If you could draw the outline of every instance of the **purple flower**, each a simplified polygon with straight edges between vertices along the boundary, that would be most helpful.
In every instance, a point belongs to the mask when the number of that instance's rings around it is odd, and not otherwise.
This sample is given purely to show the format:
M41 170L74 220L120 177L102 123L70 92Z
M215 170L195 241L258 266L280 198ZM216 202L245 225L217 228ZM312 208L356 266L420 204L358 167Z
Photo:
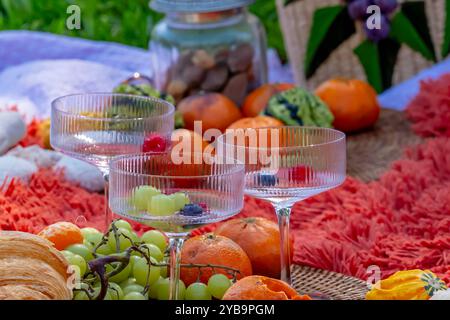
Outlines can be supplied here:
M387 15L391 13L397 8L398 4L397 0L373 0L373 4L379 6L382 13Z
M382 15L381 18L380 28L369 29L367 22L364 25L364 29L368 39L369 39L375 42L378 42L388 37L390 32L390 22L388 18L384 15Z
M367 7L373 4L373 0L354 0L348 4L348 12L350 16L353 20L364 20L364 19L367 15Z

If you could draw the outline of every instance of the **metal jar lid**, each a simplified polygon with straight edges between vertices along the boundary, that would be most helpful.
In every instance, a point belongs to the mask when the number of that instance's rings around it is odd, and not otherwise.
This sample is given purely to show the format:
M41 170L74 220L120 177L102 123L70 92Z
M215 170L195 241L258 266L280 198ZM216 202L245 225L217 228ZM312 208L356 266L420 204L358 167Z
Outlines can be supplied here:
M247 6L253 3L256 0L152 0L150 4L151 8L157 11L165 13L171 12L192 13L211 12L220 11L238 8Z

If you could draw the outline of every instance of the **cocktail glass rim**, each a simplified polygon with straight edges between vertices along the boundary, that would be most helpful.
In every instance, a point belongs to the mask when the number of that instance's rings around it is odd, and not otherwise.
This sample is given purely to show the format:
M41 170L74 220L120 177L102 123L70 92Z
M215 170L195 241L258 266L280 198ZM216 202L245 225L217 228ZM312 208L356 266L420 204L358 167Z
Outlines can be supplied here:
M61 96L55 99L51 102L51 106L52 110L56 110L60 113L81 118L92 121L113 122L126 122L142 120L166 117L175 114L175 107L171 103L164 100L160 98L118 93L96 92L90 92L86 93L75 93ZM80 113L75 113L63 110L57 106L57 102L61 101L61 100L73 97L81 97L83 96L95 96L124 97L128 97L134 99L140 99L143 101L150 101L154 102L168 106L169 110L163 114L144 117L116 118L106 117L92 117L84 115Z
M221 164L225 165L240 165L241 168L238 167L229 172L223 173L219 173L207 175L187 176L163 175L159 174L159 175L140 173L136 173L127 171L120 169L113 168L113 165L119 161L125 159L137 158L147 156L162 156L169 155L170 151L168 152L150 152L135 154L130 154L115 156L111 159L109 167L109 171L128 175L141 176L147 177L162 178L190 179L204 178L233 175L243 170L245 175L245 165L240 161L236 159L228 157L224 159L234 162L227 162ZM188 155L196 155L204 157L206 154L199 152L192 152ZM220 157L212 156L214 158L218 158Z
M337 143L341 141L346 139L346 134L338 130L331 128L327 128L308 126L287 126L275 127L270 127L249 128L243 129L240 128L236 129L227 129L224 134L219 136L216 141L216 148L219 141L223 141L222 137L226 137L230 132L242 130L244 132L247 130L261 130L289 128L299 128L320 130L332 132L336 133L341 136L330 141L314 144L310 144L302 146L292 146L264 147L242 146L236 145L231 143L227 143L225 139L224 144L231 146L235 146L237 148L257 150L269 150L276 149L284 151L294 150L301 149L308 149L314 147L320 147Z

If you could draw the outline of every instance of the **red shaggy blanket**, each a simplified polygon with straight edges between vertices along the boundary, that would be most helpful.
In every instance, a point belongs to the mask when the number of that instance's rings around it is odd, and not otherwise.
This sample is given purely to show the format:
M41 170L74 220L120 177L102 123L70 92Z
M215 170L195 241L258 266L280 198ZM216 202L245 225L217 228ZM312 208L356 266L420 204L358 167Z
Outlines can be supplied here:
M409 117L416 123L414 127L418 134L426 136L439 136L407 150L404 158L393 163L391 168L379 180L366 184L349 177L344 185L339 188L296 204L292 213L292 232L295 237L295 249L294 262L365 278L368 265L377 265L385 277L400 269L431 269L441 276L446 282L450 284L450 137L450 103L449 76L445 76L441 80L423 83L421 92L408 108ZM38 232L43 226L58 221L65 220L83 223L85 218L89 221L88 225L102 226L104 204L102 195L90 193L65 181L59 176L47 171L41 171L32 177L29 187L16 182L0 191L0 229ZM244 209L239 216L260 216L275 219L271 205L261 200L247 198ZM213 230L215 226L209 226L194 232L199 233Z
M419 93L410 103L407 109L407 114L410 120L415 123L412 128L419 134L426 137L437 136L445 136L450 137L450 74L447 74L436 80L426 80L421 83L421 89Z
M43 169L32 176L28 185L15 181L6 186L0 187L0 223L0 230L14 230L26 232L37 233L45 226L61 221L69 221L74 223L81 227L94 227L101 230L105 227L104 205L105 203L103 195L89 192L84 189L64 180L62 173L57 174L51 169ZM138 223L133 223L135 230L139 232L150 229Z
M385 277L401 269L431 269L443 277L446 282L450 284L450 140L446 138L438 138L427 142L419 147L408 150L406 159L395 162L390 170L378 181L367 184L349 177L344 185L339 188L296 204L293 208L291 222L292 232L295 237L295 246L294 262L351 275L365 279L368 266L377 265ZM244 211L238 216L263 216L275 220L275 215L270 205L260 200L248 199ZM214 226L207 226L197 233L214 230Z

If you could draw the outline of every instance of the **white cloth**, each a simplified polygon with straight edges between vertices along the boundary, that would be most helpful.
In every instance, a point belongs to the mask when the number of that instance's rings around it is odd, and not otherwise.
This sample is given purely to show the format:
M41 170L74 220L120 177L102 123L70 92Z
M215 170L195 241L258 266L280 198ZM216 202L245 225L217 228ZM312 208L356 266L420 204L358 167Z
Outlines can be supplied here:
M9 149L17 144L24 136L26 132L26 125L24 121L21 117L19 113L15 112L3 111L5 112L0 112L0 155L4 154Z
M18 146L7 153L7 155L12 156L26 160L34 163L37 167L42 168L51 168L56 165L57 162L62 158L62 154L57 152L43 149L35 144L34 146L30 146L25 148Z
M26 183L30 180L29 179L33 173L37 172L38 168L33 162L23 159L8 155L0 157L0 187L4 184L8 184L12 179L19 179Z
M93 192L102 191L104 187L104 181L102 173L94 166L82 161L66 156L62 156L62 157L55 166L55 169L62 169L65 174L65 178L69 181L73 182L88 190Z
M26 115L28 120L33 117L42 118L50 117L51 106L51 102L58 97L74 93L93 92L111 92L116 85L129 76L129 73L125 71L89 61L75 60L42 60L23 64L6 69L3 73L0 73L0 103L12 105L16 104L22 114ZM25 97L29 100L24 106L21 101Z

